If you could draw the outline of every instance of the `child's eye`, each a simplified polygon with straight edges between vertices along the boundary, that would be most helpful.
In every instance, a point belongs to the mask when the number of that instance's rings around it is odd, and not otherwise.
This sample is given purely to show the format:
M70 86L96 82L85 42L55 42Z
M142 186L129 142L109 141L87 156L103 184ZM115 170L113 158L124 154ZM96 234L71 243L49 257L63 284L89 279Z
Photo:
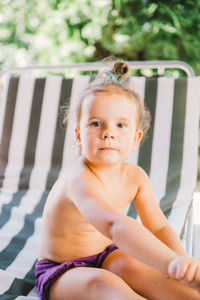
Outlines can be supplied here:
M118 127L121 128L127 127L127 125L123 123L118 123Z
M90 124L95 127L100 127L102 125L101 122L97 121L95 121Z

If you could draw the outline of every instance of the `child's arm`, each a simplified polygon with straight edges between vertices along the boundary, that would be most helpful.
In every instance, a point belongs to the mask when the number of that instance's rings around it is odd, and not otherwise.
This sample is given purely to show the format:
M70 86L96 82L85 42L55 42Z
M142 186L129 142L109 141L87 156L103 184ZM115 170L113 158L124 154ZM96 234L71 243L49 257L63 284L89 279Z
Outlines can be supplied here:
M177 254L160 241L150 232L144 227L139 224L132 218L122 214L109 203L109 199L106 198L103 191L103 187L97 179L92 175L87 172L70 180L67 187L68 195L86 219L103 234L110 239L123 251L129 255L166 273L167 273L168 264L173 259L177 257Z
M200 261L196 260L192 258L188 257L176 233L170 226L168 222L155 200L152 186L150 181L144 170L138 167L138 176L140 176L139 181L141 185L135 198L135 202L136 208L140 216L142 222L144 226L148 229L159 239L178 254L179 256L171 261L168 266L168 274L173 277L183 282L190 287L195 288L200 292Z
M169 224L166 218L160 208L156 202L151 182L145 171L138 167L138 179L141 184L139 187L137 194L135 198L135 205L138 213L144 226L149 230L160 240L179 255L187 255L183 247L179 238L176 233Z

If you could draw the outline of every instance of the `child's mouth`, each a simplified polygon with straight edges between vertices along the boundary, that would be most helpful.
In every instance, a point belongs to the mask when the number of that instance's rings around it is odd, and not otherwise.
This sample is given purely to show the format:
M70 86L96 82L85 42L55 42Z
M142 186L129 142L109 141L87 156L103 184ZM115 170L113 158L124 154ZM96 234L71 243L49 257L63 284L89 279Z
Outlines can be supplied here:
M113 150L117 150L115 148L107 147L103 148L100 148L100 150L104 150L108 151Z

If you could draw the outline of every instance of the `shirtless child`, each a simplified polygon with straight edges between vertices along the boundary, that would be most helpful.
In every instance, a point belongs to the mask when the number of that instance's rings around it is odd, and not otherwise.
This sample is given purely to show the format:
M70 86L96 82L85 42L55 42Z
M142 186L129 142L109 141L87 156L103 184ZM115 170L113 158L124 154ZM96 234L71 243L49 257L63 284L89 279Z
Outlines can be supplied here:
M129 153L136 149L149 127L149 114L136 92L131 88L129 76L129 66L124 62L117 61L112 70L98 75L84 92L77 110L77 126L75 130L76 139L81 150L81 154L77 161L71 164L65 174L59 177L48 196L44 210L42 240L38 261L35 268L36 284L41 299L69 300L94 299L112 300L133 299L184 300L196 300L200 298L200 262L187 256L178 237L169 224L156 202L150 181L144 170L139 167L123 162ZM127 205L134 201L143 226L124 214Z

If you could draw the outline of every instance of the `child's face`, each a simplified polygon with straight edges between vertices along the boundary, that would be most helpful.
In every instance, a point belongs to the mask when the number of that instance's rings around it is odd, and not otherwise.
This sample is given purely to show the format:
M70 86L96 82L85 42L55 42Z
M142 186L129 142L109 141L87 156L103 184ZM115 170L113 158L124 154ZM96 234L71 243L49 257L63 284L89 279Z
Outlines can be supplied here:
M113 94L103 93L95 96L91 95L84 99L82 106L80 126L75 129L76 139L82 149L82 155L89 161L94 164L99 164L103 165L112 164L122 161L127 157L129 153L135 149L139 143L142 137L142 130L136 130L136 121L135 117L136 111L136 106L133 101L129 100L124 93L111 93Z

